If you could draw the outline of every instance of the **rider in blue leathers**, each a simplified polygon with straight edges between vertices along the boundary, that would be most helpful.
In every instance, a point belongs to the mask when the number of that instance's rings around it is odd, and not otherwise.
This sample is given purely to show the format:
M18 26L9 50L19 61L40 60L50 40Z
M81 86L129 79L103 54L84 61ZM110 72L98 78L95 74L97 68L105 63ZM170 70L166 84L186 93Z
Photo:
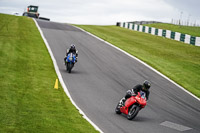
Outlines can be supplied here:
M72 53L76 55L76 61L77 63L78 55L78 49L77 51L74 44L71 44L70 48L68 49L67 50L66 55L64 59L65 64L66 62L66 60L69 53Z

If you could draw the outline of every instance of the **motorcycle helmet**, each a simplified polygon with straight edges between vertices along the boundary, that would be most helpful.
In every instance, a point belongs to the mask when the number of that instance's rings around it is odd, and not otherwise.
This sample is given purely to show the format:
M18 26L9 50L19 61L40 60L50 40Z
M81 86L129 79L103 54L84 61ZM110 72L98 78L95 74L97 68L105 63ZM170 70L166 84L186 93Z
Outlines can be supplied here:
M73 49L75 49L75 45L73 44L71 44L70 48Z
M150 86L151 88L151 83L147 80L146 79L143 83L143 89L148 90L149 90Z

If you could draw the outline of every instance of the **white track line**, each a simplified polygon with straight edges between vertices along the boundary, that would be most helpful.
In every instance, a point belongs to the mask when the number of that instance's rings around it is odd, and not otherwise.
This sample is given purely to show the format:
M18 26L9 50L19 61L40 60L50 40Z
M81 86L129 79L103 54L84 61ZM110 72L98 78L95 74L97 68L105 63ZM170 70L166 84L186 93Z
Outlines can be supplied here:
M155 69L150 66L139 59L132 55L131 55L123 50L106 41L88 32L78 27L74 26L75 27L88 34L96 38L109 45L124 53L129 56L141 63L155 72L161 76L168 80L175 85L181 89L195 98L199 101L200 101L200 99L196 96L181 86L179 85L169 78Z
M160 125L173 129L177 130L182 132L183 131L191 130L192 128L182 125L168 121L166 121L161 123L160 124Z
M33 19L42 37L47 48L53 62L54 66L55 69L60 82L65 92L71 101L74 106L79 110L79 113L83 115L83 119L84 118L97 130L101 133L103 133L103 131L88 118L85 114L76 104L73 100L64 82L58 67L57 64L57 63L54 56L48 43L46 39L43 34L43 33L38 24L36 20L34 19Z

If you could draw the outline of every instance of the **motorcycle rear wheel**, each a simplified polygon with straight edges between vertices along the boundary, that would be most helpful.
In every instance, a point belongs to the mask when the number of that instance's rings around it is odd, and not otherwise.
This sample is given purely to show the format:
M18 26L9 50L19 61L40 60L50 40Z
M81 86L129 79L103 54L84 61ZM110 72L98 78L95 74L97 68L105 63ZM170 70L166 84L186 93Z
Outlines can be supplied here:
M127 117L128 120L130 120L134 119L137 115L140 109L140 107L136 105L132 105L134 106L130 107Z

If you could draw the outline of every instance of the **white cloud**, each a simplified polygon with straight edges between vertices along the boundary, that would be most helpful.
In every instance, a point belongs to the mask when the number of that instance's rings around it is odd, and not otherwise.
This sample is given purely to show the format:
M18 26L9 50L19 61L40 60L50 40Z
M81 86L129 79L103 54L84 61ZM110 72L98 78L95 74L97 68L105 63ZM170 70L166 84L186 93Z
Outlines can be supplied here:
M171 19L180 18L180 11L181 6L175 6L178 2L174 2L171 0L113 0L58 0L0 0L0 12L15 12L16 10L22 14L23 10L29 5L39 5L39 12L42 17L47 17L54 21L73 23L80 24L114 24L119 21L124 21L147 20L153 20L158 21L171 22ZM189 14L189 9L184 11L184 15ZM197 6L192 5L197 9L192 10L198 10ZM179 4L180 4L180 0L178 0ZM182 2L186 4L188 2ZM195 18L195 15L191 16ZM190 0L193 1L198 1L196 0ZM175 5L172 4L175 3ZM188 5L183 5L186 6Z

